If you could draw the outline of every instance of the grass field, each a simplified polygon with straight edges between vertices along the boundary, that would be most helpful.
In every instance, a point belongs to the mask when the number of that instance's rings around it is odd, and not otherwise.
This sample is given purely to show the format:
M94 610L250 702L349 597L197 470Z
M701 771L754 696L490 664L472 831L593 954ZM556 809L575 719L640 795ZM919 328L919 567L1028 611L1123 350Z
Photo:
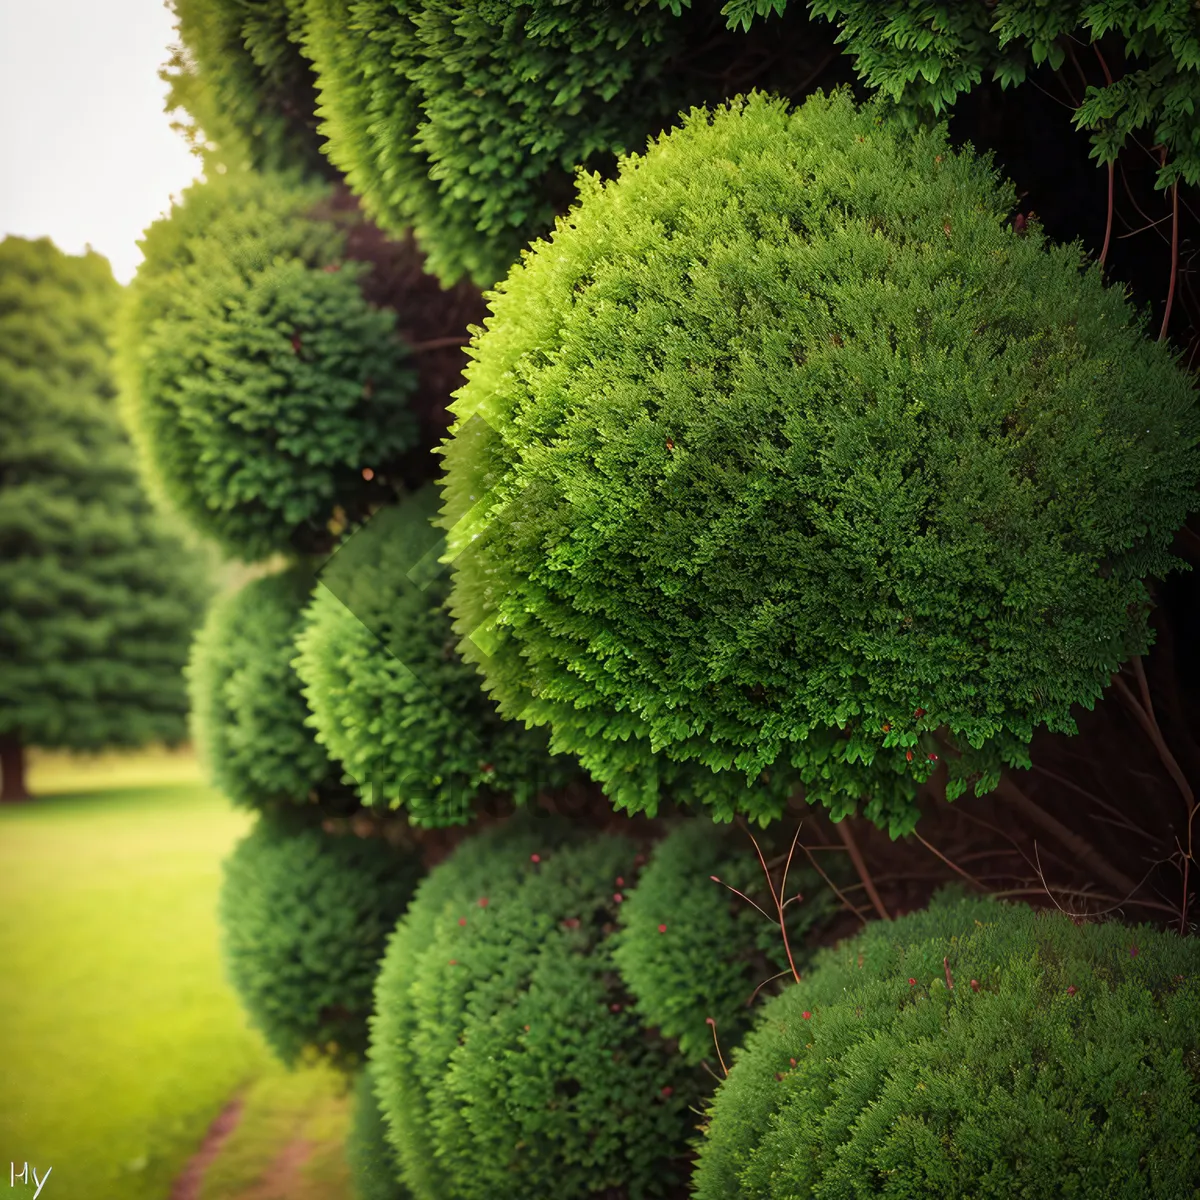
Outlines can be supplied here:
M44 1200L169 1200L175 1181L204 1138L209 1125L236 1093L245 1098L240 1122L205 1176L203 1200L274 1199L278 1186L305 1200L343 1200L350 1193L339 1151L347 1117L333 1078L320 1071L288 1074L271 1062L258 1034L249 1029L221 970L215 909L221 862L251 820L201 783L185 755L170 760L34 761L29 780L40 799L0 810L0 1165L28 1163L45 1182ZM170 784L132 786L157 771ZM93 790L77 792L81 767ZM18 1182L13 1198L34 1195Z

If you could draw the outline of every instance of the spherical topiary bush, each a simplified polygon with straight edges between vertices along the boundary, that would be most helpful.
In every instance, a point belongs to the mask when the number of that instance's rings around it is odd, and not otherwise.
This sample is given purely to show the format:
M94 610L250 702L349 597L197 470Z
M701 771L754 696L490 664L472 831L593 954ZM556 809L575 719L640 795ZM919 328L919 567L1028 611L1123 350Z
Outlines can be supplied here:
M343 546L324 569L297 643L296 671L303 682L317 739L357 782L359 794L368 803L403 808L414 826L441 826L468 823L480 802L506 795L522 806L542 791L584 777L575 760L549 755L547 734L498 717L475 669L462 661L455 650L451 619L443 604L449 587L447 571L435 561L441 533L430 523L439 506L437 489L428 487L399 505L379 512ZM422 563L433 573L419 575Z
M405 1181L419 1200L516 1200L551 1195L573 1200L607 1194L637 1198L679 1194L692 1119L689 1107L707 1090L706 1075L688 1066L655 1035L641 1029L614 967L610 946L624 887L632 884L637 844L630 839L599 835L583 841L570 825L524 814L465 842L425 880L389 945L377 984L370 1053L379 1095Z
M396 313L372 307L360 292L366 264L342 261L346 233L337 222L308 215L327 195L326 188L296 183L285 176L228 175L189 187L170 215L150 226L142 244L146 259L129 289L119 342L124 407L151 481L201 530L247 561L279 552L319 553L332 546L331 522L357 521L384 497L372 476L396 462L416 439L416 423L406 401L417 380L395 331Z
M547 230L570 199L575 166L627 150L669 121L687 100L688 84L669 64L687 47L690 25L656 4L619 5L593 0L532 0L519 4L489 0L310 0L305 45L316 69L327 152L380 225L395 234L412 225L435 274L448 284L466 275L488 288L507 271L529 239Z
M765 999L778 990L778 981L756 990L778 973L791 979L787 948L798 971L804 971L811 956L805 939L822 929L836 910L833 894L814 868L795 862L788 871L784 913L789 940L786 947L777 920L777 906L750 840L700 816L684 820L659 843L620 912L621 929L612 955L645 1023L678 1040L680 1053L692 1062L714 1057L713 1019L722 1052L738 1042L759 1009L747 1007L753 996ZM765 854L779 851L778 844L758 839ZM778 887L782 878L776 873L771 886Z
M455 435L445 447L447 562L453 562L456 629L485 647L476 657L504 715L551 726L553 747L575 753L620 807L655 809L662 758L700 769L696 790L724 817L733 808L767 818L781 813L789 774L838 818L865 798L865 815L897 838L916 824L915 791L951 741L949 798L995 787L1003 763L1026 766L1035 727L1075 733L1071 704L1092 705L1121 663L1149 646L1147 578L1180 564L1166 549L1197 497L1200 421L1192 382L1095 265L1085 270L1080 246L1056 247L1006 226L1016 193L970 150L952 150L943 127L914 136L840 92L815 95L797 110L760 94L690 116L607 184L584 178L579 203L500 285L454 405ZM772 794L750 787L767 768Z
M399 853L382 840L330 835L290 814L262 817L226 862L219 906L228 974L251 1019L284 1064L293 1065L307 1055L318 1054L347 1069L361 1061L367 1045L367 1018L372 1008L372 988L389 933L409 902L422 871L416 855Z
M697 1200L797 1200L801 1197L1072 1196L1087 1200L1119 1196L1194 1197L1200 1183L1200 947L1194 939L1114 923L1075 925L1067 916L965 895L948 888L925 911L890 922L873 922L860 936L819 954L809 974L766 1007L711 1103L695 1179Z
M215 785L237 804L259 808L279 808L314 802L338 811L359 806L352 792L341 784L341 771L318 742L307 723L310 716L299 679L292 666L296 636L303 624L303 609L313 585L310 571L296 567L259 578L216 600L195 639L187 668L194 739Z
M345 1147L346 1158L351 1174L356 1200L411 1200L411 1193L399 1180L395 1154L387 1140L386 1125L376 1097L370 1069L365 1066L359 1073L355 1084L353 1113Z

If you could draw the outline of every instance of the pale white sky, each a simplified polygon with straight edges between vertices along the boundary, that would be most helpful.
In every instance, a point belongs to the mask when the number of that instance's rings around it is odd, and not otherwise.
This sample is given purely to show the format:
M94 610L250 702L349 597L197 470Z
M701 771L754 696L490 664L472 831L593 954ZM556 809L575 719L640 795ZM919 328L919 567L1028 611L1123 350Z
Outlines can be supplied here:
M119 281L128 282L142 258L136 243L145 227L169 208L171 198L188 185L201 169L163 110L165 86L156 76L174 39L173 17L161 0L0 0L0 235L49 236L64 252L81 253L87 243L108 258Z

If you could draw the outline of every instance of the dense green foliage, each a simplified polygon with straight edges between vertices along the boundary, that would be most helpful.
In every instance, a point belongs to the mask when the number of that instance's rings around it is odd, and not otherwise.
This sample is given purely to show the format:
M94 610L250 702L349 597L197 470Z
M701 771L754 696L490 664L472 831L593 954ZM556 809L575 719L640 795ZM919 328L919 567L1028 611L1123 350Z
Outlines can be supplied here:
M330 835L288 813L286 817L261 816L250 834L240 842L226 862L219 907L228 975L253 1023L285 1065L295 1065L306 1054L318 1054L347 1069L361 1063L366 1048L374 979L388 936L410 900L422 872L418 857L399 853L382 840Z
M395 1154L387 1140L386 1125L376 1097L369 1067L363 1067L355 1083L353 1115L345 1149L353 1183L355 1200L411 1200L411 1192L398 1180Z
M168 83L167 110L183 110L180 126L212 177L213 168L275 170L298 168L312 175L329 175L329 165L321 153L317 131L315 80L299 45L303 30L304 0L270 0L249 5L242 0L171 0L180 41L161 77Z
M359 520L380 498L381 487L362 474L385 468L413 444L418 430L406 401L417 380L395 331L396 312L372 308L359 290L366 264L342 261L346 232L338 222L311 214L328 192L323 185L299 185L286 176L229 175L189 187L169 215L150 226L142 243L145 259L131 285L120 325L121 382L126 411L150 479L202 531L248 562L279 551L315 552L329 543L331 519Z
M66 256L49 241L9 237L0 242L0 663L0 734L27 744L84 750L185 737L187 704L182 669L207 596L208 558L188 549L155 513L138 480L135 457L117 413L107 337L120 290L105 259L94 253Z
M855 58L860 77L896 100L905 119L939 113L987 76L1006 87L1023 83L1032 68L1046 62L1056 71L1066 62L1068 38L1094 43L1112 30L1124 37L1129 68L1105 86L1089 85L1073 119L1077 128L1091 131L1092 157L1111 163L1136 130L1150 129L1150 144L1165 146L1168 157L1158 173L1157 186L1165 188L1179 178L1193 185L1200 181L1200 144L1195 107L1200 104L1200 13L1189 0L999 0L986 4L961 4L946 0L915 5L906 0L810 0L810 12L840 24L839 38ZM749 3L743 3L746 25L752 18ZM750 0L762 9L772 0Z
M695 795L726 819L732 806L763 819L780 814L790 775L837 817L856 808L897 838L917 821L913 796L950 740L948 797L993 789L1003 764L1026 766L1035 728L1075 732L1070 705L1092 706L1120 664L1149 646L1147 578L1181 565L1166 550L1197 496L1200 426L1191 379L1144 332L1144 321L1077 246L1049 246L1035 225L1025 238L1005 225L1016 195L972 150L952 151L943 126L908 136L873 103L860 110L842 90L794 109L760 94L690 117L607 184L585 176L579 204L498 288L456 401L444 492L455 626L505 716L551 727L553 749L575 753L620 808L655 810L663 759L696 767ZM749 789L767 768L771 786Z
M546 231L569 199L575 166L631 149L670 120L685 102L685 87L667 66L685 43L686 26L651 3L613 4L590 0L358 0L311 0L305 45L317 73L326 149L374 219L393 234L412 226L434 272L448 284L466 275L487 287L503 276L530 238Z
M1200 953L1196 940L1117 923L1075 925L1068 917L944 890L925 911L891 922L873 922L860 936L819 954L811 974L769 1004L714 1097L696 1174L697 1200L797 1200L801 1197L1072 1196L1085 1200L1122 1196L1194 1196L1200 1176Z
M632 883L637 843L612 836L583 837L555 820L522 815L467 840L423 882L387 949L377 985L370 1053L381 1102L405 1179L418 1200L525 1200L533 1195L582 1200L618 1187L632 1200L665 1194L680 1183L693 1103L706 1087L702 1074L689 1069L657 1037L641 1030L613 964L611 948L623 886Z
M356 781L365 802L403 808L414 826L437 826L468 823L479 801L505 794L523 806L543 791L582 776L577 764L565 756L549 755L546 732L501 719L481 686L478 674L457 655L450 616L443 605L449 588L448 573L435 559L443 539L431 522L439 504L437 490L431 486L395 507L381 510L341 548L325 568L297 644L295 668L304 684L317 739Z
M723 1052L740 1040L758 1009L746 1007L757 987L777 973L791 974L774 901L750 839L698 817L683 820L654 850L650 860L620 912L621 930L613 955L627 987L637 999L636 1009L644 1023L678 1040L680 1053L691 1061L714 1058L714 1036L706 1021L713 1019ZM796 863L789 872L785 916L793 963L803 973L811 956L804 938L825 926L836 907L831 890L812 867ZM778 988L765 987L756 995L764 1000Z
M215 785L238 805L272 809L310 803L346 807L346 800L354 801L340 783L340 770L314 738L300 680L292 666L296 637L303 626L303 610L314 584L309 570L300 567L261 577L216 600L195 640L187 670L194 738Z

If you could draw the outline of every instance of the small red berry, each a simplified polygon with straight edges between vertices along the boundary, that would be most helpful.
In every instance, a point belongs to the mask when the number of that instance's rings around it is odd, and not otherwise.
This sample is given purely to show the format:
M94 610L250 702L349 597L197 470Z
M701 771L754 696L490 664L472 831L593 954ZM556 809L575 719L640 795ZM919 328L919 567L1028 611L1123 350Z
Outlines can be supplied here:
M457 960L449 960L449 965L457 965Z
M459 926L464 926L468 923L465 917L461 917L458 922Z
M882 731L886 733L891 731L891 725L889 722L885 722L882 726Z
M710 1017L706 1017L706 1024L711 1026L715 1025L714 1019Z
M977 992L981 989L978 981L974 979L970 980L970 985L973 991Z
M1135 945L1130 945L1130 953L1131 957L1136 957L1139 951L1138 947Z
M912 761L914 756L912 751L908 750L906 753L906 760L910 762Z
M573 929L579 927L580 923L579 918L571 917L563 920L562 924L569 929Z
M481 767L481 771L486 774L493 773L495 769L493 764L489 763L484 763Z
M1074 985L1070 985L1066 990L1068 995L1072 996L1076 994L1077 990Z
M540 855L535 853L530 856L530 861L536 864L541 862Z
M619 903L623 902L623 898L622 893L618 892L613 894L613 898L614 902Z
M802 1014L803 1019L807 1020L811 1019L811 1012L806 1010Z
M524 1025L524 1031L528 1032L530 1031L530 1027L528 1024Z
M917 982L916 978L911 977L907 980L910 986L915 986Z
M673 1088L669 1085L661 1088L660 1094L665 1097L670 1097L673 1092Z
M710 879L715 882L721 882L719 878L715 875L710 875Z
M621 1009L621 1005L618 1003L614 1003L610 1005L610 1011L617 1014Z
M782 1081L784 1078L784 1074L776 1072L775 1077L777 1081Z
M919 718L926 715L926 711L922 708L917 708L914 712L914 718Z
M939 756L935 753L928 753L928 759L931 763L937 761L938 757Z
M485 896L480 898L478 902L480 907L487 907L489 903L489 899Z
M368 467L369 468L363 468L361 473L364 480L371 481L374 477L374 470Z
M658 927L658 931L661 935L667 931L667 924L660 924Z
M673 440L668 438L666 441L666 445L667 449L672 451L675 449Z
M624 886L624 877L617 876L615 882L619 888Z
M790 1064L793 1068L797 1066L797 1060L794 1058L790 1058Z

